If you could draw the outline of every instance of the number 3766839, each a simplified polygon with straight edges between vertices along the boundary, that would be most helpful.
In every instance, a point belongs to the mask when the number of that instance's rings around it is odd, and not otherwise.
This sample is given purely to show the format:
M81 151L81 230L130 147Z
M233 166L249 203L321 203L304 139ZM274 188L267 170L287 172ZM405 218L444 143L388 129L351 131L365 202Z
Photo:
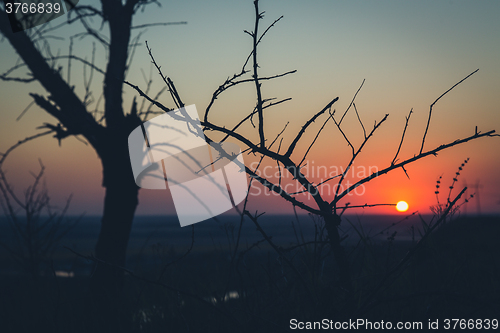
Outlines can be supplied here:
M20 13L27 14L34 14L36 13L41 14L45 14L43 13L49 14L53 13L58 14L61 10L61 5L58 3L33 3L11 2L5 2L5 12L8 14L16 14Z

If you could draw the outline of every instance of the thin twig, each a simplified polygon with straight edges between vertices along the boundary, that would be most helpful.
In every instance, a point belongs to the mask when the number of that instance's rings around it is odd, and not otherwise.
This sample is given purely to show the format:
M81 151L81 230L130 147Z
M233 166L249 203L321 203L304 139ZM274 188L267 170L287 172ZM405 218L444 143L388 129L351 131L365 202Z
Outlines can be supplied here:
M254 1L255 15L255 23L254 30L252 34L253 40L253 77L255 84L256 91L257 97L257 104L256 106L258 115L259 123L259 129L258 127L260 142L260 147L264 149L265 145L264 122L262 104L262 99L261 84L259 81L258 71L257 54L257 46L260 39L258 39L258 34L259 20L263 18L263 14L259 12L258 0Z
M179 94L177 92L173 83L169 77L167 77L162 73L161 68L156 62L152 53L152 49L149 46L147 41L146 40L145 44L152 62L158 71L159 74L162 79L167 86L174 102L178 108L184 107L184 104L180 98Z
M413 112L413 108L412 108L409 113L407 117L406 116L406 121L405 125L400 142L396 153L391 163L391 165L395 165L394 164L402 146L406 131L406 130L408 126L409 120Z
M306 158L309 152L317 140L322 131L328 122L332 117L328 117L324 122L320 129L318 131L314 139L309 146L300 162L298 164L299 169L300 167Z
M338 184L335 195L335 198L337 198L343 181L348 173L354 162L356 158L360 153L365 145L375 132L380 126L383 123L387 120L388 116L388 114L384 114L386 115L377 123L375 121L375 124L373 128L369 134L364 140L357 150L353 155L350 161L347 166L346 170L343 172Z
M353 157L355 154L355 149L354 147L340 126L340 123L337 123L337 122L334 117L334 115L331 111L330 113L330 117L334 122L340 132L346 141L349 146L351 147Z
M364 136L365 139L366 137L366 131L362 121L361 120L361 119L357 110L355 103L353 101L353 106L355 110L355 112L359 121L360 124L363 130Z
M338 101L338 96L331 101L321 110L308 120L304 126L303 125L301 129L293 141L290 145L287 151L284 156L286 157L290 157L294 150L298 142L308 127L321 115L327 110L329 110L334 103Z
M343 120L350 108L353 104L355 100L357 95L363 86L365 80L364 78L360 86L353 97L351 101L351 102L341 118L341 120L339 122L339 127Z
M157 26L161 26L178 25L184 25L188 23L185 21L180 21L178 22L169 22L155 23L151 23L134 26L133 26L129 29L139 29Z
M437 103L439 99L440 99L449 92L461 83L471 76L476 73L479 69L477 69L458 82L445 92L436 99L430 106L428 119L421 146L419 154L420 153L422 153L424 147L426 135L427 135L428 129L430 124L433 106Z

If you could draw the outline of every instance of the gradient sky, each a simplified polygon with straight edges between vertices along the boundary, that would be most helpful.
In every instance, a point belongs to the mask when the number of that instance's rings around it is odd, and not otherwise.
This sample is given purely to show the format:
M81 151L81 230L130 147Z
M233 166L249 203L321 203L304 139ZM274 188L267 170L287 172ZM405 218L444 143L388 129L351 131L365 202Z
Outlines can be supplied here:
M366 146L358 160L357 168L386 167L394 157L409 109L414 110L399 158L409 158L418 152L431 103L445 91L474 70L480 70L435 104L426 144L428 149L474 134L475 125L482 131L500 128L500 2L496 1L348 1L262 1L260 5L265 14L261 30L280 16L285 16L266 36L259 50L260 75L272 75L295 69L297 73L262 85L264 97L293 98L288 102L269 110L265 128L268 138L274 138L289 121L283 143L285 147L308 118L335 97L341 98L334 106L338 114L344 112L362 81L367 80L355 101L367 131L388 112L388 119ZM154 79L153 96L163 85L152 69L143 41L147 40L164 72L173 79L185 103L196 105L201 116L215 89L229 76L239 71L251 48L251 38L242 31L254 29L253 1L189 1L165 2L161 8L152 5L136 16L134 24L161 22L188 21L187 25L159 27L134 31L142 33L127 79L144 88L145 82L141 70ZM364 194L344 201L352 204L409 202L411 211L429 212L429 206L435 204L434 185L439 176L443 176L444 188L449 185L460 163L466 158L470 158L457 185L480 183L481 211L500 214L500 138L484 138L451 149L407 166L410 181L400 169L367 184ZM55 203L62 205L63 199L73 193L72 213L101 214L104 191L101 186L100 162L92 149L73 138L64 140L60 148L56 140L47 137L25 145L13 153L6 166L16 190L21 190L31 181L28 171L36 171L39 157L47 168L47 185ZM4 151L18 140L35 133L35 128L44 122L55 122L35 106L20 120L15 120L30 102L28 92L44 93L40 85L0 82L0 151ZM309 166L345 167L350 157L350 150L333 124L329 123L308 156ZM246 115L255 103L255 91L248 84L221 95L211 114L213 122L229 126ZM174 213L173 205L168 192L141 190L138 214ZM291 206L278 198L262 194L251 198L250 210L291 213ZM342 126L353 142L359 145L364 137L355 113L349 113ZM4 72L18 60L8 41L0 43L0 72ZM51 49L54 54L68 52L68 36L78 32L80 27L76 25L57 33L64 41L54 40ZM87 37L74 43L74 52L90 60L93 40ZM319 120L307 133L295 156L299 160L324 120ZM83 68L75 63L71 72L71 82L83 96ZM105 68L105 54L102 47L96 42L96 65ZM96 101L102 90L102 77L95 72L93 84ZM129 108L135 92L127 87L125 91L125 109ZM393 213L395 208L377 208L363 212ZM468 212L476 212L478 201L472 201L467 208ZM159 99L172 107L171 100L165 95ZM61 61L63 76L67 76L66 61ZM245 134L256 138L249 126Z

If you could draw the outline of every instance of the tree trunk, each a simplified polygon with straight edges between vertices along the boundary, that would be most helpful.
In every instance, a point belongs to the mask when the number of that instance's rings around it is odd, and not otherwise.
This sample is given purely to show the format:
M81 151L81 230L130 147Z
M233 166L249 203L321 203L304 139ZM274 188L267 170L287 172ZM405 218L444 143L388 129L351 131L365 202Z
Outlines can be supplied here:
M101 158L103 169L103 185L106 189L103 216L101 222L101 228L95 251L95 255L98 261L91 279L91 288L94 295L113 297L118 296L122 290L124 273L122 268L126 266L126 252L135 211L138 204L138 195L139 189L135 183L132 173L128 150L127 139L129 131L125 129L118 133L109 131L103 148L98 151Z
M340 223L340 217L337 215L330 214L324 217L325 221L325 226L328 233L331 248L339 270L339 275L340 285L350 293L352 290L352 282L351 278L349 261L347 257L343 248L340 243L340 236L338 231L338 227Z

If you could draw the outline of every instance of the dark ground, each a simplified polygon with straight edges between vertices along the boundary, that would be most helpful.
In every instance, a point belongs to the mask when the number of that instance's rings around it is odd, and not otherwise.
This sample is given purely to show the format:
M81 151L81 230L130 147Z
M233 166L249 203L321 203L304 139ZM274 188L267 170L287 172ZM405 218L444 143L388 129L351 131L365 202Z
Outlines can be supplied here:
M376 232L399 221L401 217L380 217L368 219L361 217L363 231L354 217L349 219L364 237L362 241L351 226L344 228L349 235L344 242L352 263L354 292L350 295L336 284L336 267L327 245L311 245L290 249L291 245L315 240L314 222L306 216L292 226L292 217L268 217L261 225L281 249L286 258L281 257L264 242L253 226L245 222L236 255L232 261L238 230L238 223L224 218L218 222L205 222L195 225L193 250L183 258L191 243L192 229L166 223L160 218L148 218L135 224L130 246L128 267L134 275L126 274L125 295L114 303L113 309L103 309L94 304L88 293L88 277L92 269L92 262L79 257L61 246L46 265L44 274L36 281L20 271L11 261L8 253L1 251L0 294L0 332L270 332L289 331L291 318L301 321L320 321L325 318L337 321L362 318L374 321L420 321L427 325L429 319L455 318L462 319L500 319L500 217L477 217L459 218L437 229L404 267L393 274L387 275L418 240L418 218L409 219L380 235ZM90 255L98 230L98 220L89 218L80 223L61 243L84 255ZM12 241L3 228L2 241ZM398 231L393 240L389 239L394 230ZM73 274L71 278L60 277L65 274ZM414 225L414 235L409 225Z

